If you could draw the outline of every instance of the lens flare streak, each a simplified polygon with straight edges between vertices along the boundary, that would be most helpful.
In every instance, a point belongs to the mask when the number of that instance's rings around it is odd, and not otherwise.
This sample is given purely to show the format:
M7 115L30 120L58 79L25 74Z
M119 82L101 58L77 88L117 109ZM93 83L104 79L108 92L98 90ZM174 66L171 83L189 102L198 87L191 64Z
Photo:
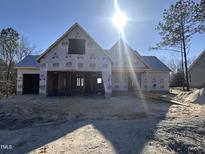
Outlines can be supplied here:
M126 58L127 58L128 62L128 72L129 76L132 80L136 87L137 91L135 91L135 95L136 95L143 101L141 101L146 113L149 113L149 111L148 107L146 103L145 97L142 91L137 77L137 73L134 66L132 59L130 56L129 50L126 44L125 45L126 39L125 34L123 29L124 24L126 23L119 23L122 24L123 26L119 27L115 25L118 29L120 34L120 40L123 40L121 41L120 41L118 49L119 49L119 61L120 63L118 64L121 68L124 67L124 58ZM114 3L116 12L119 11L118 2L117 0L114 0ZM123 74L120 75L120 76L121 77ZM123 17L126 18L126 17L127 16ZM119 20L121 19L116 19ZM124 56L125 53L125 57ZM123 73L122 71L121 73Z

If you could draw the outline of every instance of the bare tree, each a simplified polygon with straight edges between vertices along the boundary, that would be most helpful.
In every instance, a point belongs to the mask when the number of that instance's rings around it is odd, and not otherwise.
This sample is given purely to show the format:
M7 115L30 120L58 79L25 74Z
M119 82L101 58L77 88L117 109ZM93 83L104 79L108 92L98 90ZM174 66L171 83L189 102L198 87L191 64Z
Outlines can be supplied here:
M181 63L179 53L173 53L171 54L170 54L169 58L164 57L159 59L164 62L172 71L172 73L175 73L179 71L180 69L181 71L181 65L180 61Z
M2 29L0 32L0 60L2 65L1 70L1 77L6 83L6 96L10 95L9 94L9 86L14 80L13 81L15 74L14 69L15 63L22 59L24 57L29 54L31 54L34 49L35 48L31 48L27 40L22 37L23 38L19 39L19 33L12 28L5 28L7 29Z
M15 59L17 62L18 62L24 58L25 56L29 55L34 52L35 48L34 46L31 46L27 38L23 37L21 37L19 41L19 45L17 49L17 53Z

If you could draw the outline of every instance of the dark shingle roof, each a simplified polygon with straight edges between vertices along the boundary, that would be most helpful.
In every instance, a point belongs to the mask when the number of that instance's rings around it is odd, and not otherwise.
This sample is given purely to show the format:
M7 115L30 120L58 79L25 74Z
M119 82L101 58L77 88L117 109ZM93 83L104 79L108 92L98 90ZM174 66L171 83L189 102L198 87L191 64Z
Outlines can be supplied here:
M163 63L156 57L154 56L141 56L144 61L150 66L152 70L157 71L167 71L171 72L171 70Z
M29 55L27 56L16 65L16 67L38 67L39 65L39 64L36 59L40 56L38 55Z

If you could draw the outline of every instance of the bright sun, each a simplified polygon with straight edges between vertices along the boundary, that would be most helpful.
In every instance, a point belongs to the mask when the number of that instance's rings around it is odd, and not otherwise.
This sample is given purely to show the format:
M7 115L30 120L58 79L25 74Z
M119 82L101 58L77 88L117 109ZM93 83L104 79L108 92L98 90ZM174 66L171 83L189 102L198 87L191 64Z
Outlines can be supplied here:
M122 30L125 25L127 21L127 19L126 15L122 12L118 10L119 11L116 11L112 19L114 25L120 30Z

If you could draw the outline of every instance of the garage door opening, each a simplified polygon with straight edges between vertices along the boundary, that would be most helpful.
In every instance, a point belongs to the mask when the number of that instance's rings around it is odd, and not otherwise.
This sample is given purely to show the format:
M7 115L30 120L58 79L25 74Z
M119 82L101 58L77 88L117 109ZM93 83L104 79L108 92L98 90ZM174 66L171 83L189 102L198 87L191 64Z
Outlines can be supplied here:
M47 79L47 86L48 84L47 91L48 95L55 95L53 96L60 95L88 95L93 94L100 95L104 95L104 87L103 83L102 74L101 72L54 72L50 71L52 72L48 72Z
M39 94L39 74L24 74L23 77L23 94Z

